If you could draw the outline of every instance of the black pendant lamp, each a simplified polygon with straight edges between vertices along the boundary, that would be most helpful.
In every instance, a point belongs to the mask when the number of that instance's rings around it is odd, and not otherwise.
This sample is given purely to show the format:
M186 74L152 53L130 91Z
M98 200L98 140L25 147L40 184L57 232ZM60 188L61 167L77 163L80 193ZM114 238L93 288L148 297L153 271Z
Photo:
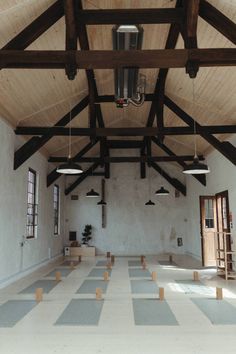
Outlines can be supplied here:
M206 174L210 172L210 171L207 165L199 162L199 159L197 155L195 155L194 158L193 163L190 164L185 167L183 171L184 174L194 174L192 175L199 174Z
M95 191L94 191L93 187L88 193L87 191L86 197L91 197L91 198L95 197L99 197L99 193L98 193Z
M78 164L72 161L71 156L71 111L72 113L71 105L71 101L70 104L70 111L69 130L69 135L68 158L67 162L62 164L59 166L58 166L56 171L61 174L66 174L70 175L79 174L83 173L82 167Z
M183 171L184 174L190 174L194 175L201 174L206 174L210 172L210 170L207 165L199 162L199 159L197 153L197 143L196 136L197 138L196 129L196 122L194 119L194 157L193 162L185 167ZM193 96L193 105L195 102L195 97L194 78L192 82L193 84L192 88Z
M169 195L169 191L162 186L161 187L161 188L156 191L155 194L156 195L160 196L164 196Z
M107 203L102 199L96 204L99 205L107 205Z
M150 200L144 204L147 206L153 206L156 204Z

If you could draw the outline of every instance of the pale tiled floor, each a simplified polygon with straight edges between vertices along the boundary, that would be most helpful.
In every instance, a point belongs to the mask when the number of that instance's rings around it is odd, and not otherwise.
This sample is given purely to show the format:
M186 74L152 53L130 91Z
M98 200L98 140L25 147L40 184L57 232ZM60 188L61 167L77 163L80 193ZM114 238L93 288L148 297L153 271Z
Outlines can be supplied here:
M201 294L185 294L174 280L191 279L193 270L182 268L185 263L189 268L191 264L185 260L181 260L181 268L173 268L157 264L157 257L149 257L147 261L149 271L157 270L158 275L157 285L165 288L166 299L180 326L135 326L133 313L132 298L146 298L143 294L131 295L130 280L128 273L128 260L133 258L116 258L115 267L113 268L100 319L99 326L54 326L54 324L72 298L93 298L94 295L76 294L77 290L100 257L96 259L86 259L71 273L48 294L44 295L44 301L38 305L25 317L12 328L0 328L0 354L7 354L51 354L55 353L66 354L86 354L105 353L114 354L157 354L161 353L170 354L204 354L218 353L231 354L236 353L236 325L212 325L208 319L189 298L194 297L214 297L214 286L223 286L226 301L236 306L236 281L227 282L215 276L214 270L200 270L201 281L209 287L209 292ZM10 299L32 299L33 295L17 293L55 268L56 264L44 268L0 291L0 304ZM149 294L148 299L156 296L153 294Z

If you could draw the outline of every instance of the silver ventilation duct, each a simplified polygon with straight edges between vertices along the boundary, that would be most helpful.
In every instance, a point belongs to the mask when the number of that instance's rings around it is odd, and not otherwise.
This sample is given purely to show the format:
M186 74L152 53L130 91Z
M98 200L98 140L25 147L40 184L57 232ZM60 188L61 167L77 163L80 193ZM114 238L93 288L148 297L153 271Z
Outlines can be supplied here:
M126 106L131 103L137 106L141 105L144 101L144 96L145 90L146 80L144 75L139 75L138 68L122 68L115 70L115 100L118 107L122 108ZM142 45L143 33L143 28L137 25L122 25L113 27L113 50L137 50L141 49Z

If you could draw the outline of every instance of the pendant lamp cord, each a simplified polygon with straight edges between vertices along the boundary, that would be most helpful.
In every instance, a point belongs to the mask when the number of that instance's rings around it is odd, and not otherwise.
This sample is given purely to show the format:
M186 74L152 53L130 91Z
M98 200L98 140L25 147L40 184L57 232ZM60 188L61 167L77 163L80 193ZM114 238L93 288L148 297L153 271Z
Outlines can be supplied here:
M196 126L196 122L194 118L194 158L198 158L197 151L197 141ZM192 79L192 108L193 106L192 111L192 116L194 116L194 112L195 96L195 90L194 79Z
M68 159L71 159L71 116L72 116L71 112L72 108L71 99L70 100L70 112L69 127L69 152Z

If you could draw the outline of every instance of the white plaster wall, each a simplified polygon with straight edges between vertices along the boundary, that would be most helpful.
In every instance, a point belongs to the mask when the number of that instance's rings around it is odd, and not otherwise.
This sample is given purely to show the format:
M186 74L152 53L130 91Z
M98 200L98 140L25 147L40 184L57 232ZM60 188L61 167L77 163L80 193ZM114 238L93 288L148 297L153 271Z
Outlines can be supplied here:
M57 180L61 191L60 205L61 215L61 233L58 237L53 235L53 187L46 188L46 178L48 171L48 164L46 158L38 152L15 171L13 169L14 150L19 144L12 129L4 122L0 120L0 250L1 254L0 261L0 283L4 282L12 277L45 261L61 253L64 242L64 179ZM26 233L27 197L27 173L29 167L37 171L39 179L39 218L37 238L28 240L22 248L19 244Z
M233 216L233 223L234 227L231 231L233 235L232 240L234 244L234 248L236 249L236 167L217 151L214 151L208 156L206 161L210 168L211 172L207 176L207 187L203 187L200 183L190 176L186 177L188 194L186 201L188 206L189 216L188 214L187 228L188 232L186 236L186 249L188 253L199 259L202 257L201 252L200 227L200 215L199 196L210 195L214 195L217 193L228 190L229 194L229 206ZM231 142L236 146L236 138Z
M162 183L161 178L152 168L148 169L150 174L152 193L151 199L156 202L156 206L144 206L145 202L149 199L148 183L148 179L140 180L140 171L139 164L129 164L113 164L111 168L111 178L106 180L107 222L106 228L102 229L101 224L101 207L96 205L98 199L90 198L86 198L86 193L92 187L101 193L101 178L97 177L90 177L85 180L71 193L79 195L79 201L71 201L69 196L67 197L66 220L66 232L68 237L69 230L73 231L77 231L77 239L81 241L81 236L85 224L91 224L93 227L93 239L91 244L95 245L98 253L102 253L110 251L117 255L128 255L153 254L164 252L171 252L180 253L184 252L185 246L185 240L186 224L184 220L186 218L185 197L174 198L174 190L166 181L164 184L171 192L170 196L162 197L155 196L155 191L159 188ZM184 247L177 247L177 237L183 237ZM169 171L173 177L177 173L175 168L170 167ZM67 178L67 183L71 182L71 177Z

